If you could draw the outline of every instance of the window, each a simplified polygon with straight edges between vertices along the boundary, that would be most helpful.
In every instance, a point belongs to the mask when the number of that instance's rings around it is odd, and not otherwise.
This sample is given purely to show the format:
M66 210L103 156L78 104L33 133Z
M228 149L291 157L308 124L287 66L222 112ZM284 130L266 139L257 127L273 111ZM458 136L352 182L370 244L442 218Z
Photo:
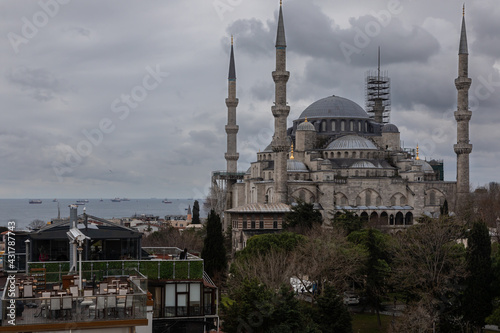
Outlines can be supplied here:
M341 131L345 131L345 122L343 119L341 122Z
M277 221L273 221L273 229L278 229L278 222Z
M241 228L246 229L247 229L247 222L245 219L243 222L243 227Z
M336 129L336 124L335 120L332 120L331 123L331 131L335 131Z
M259 223L259 227L260 229L264 229L264 221L261 220Z
M201 315L201 293L200 284L198 283L192 283L188 286L190 286L189 299L189 314L190 316Z
M350 123L350 131L354 131L354 121L351 120Z
M255 221L252 220L251 223L251 229L255 229Z
M325 132L326 130L326 121L323 120L321 123L321 132Z

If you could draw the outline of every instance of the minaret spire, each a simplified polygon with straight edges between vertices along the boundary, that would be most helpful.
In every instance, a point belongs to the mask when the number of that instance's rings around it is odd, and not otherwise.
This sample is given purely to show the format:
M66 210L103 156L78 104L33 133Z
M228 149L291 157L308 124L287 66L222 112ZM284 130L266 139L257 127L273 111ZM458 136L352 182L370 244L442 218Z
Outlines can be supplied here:
M239 128L236 124L236 108L238 104L238 100L236 97L236 76L233 45L233 37L231 37L231 43L230 60L228 80L228 97L226 100L226 105L228 109L227 124L225 128L227 135L227 151L225 155L225 158L227 162L227 173L237 173L237 162L239 155L237 152L237 135Z
M454 80L457 91L457 110L454 114L457 122L457 144L454 145L454 150L457 155L457 200L455 204L457 208L463 205L470 191L469 184L469 155L472 150L472 145L469 140L469 122L473 113L469 109L469 99L468 92L472 81L468 76L468 52L465 21L465 6L464 4L459 50L458 78Z
M287 153L289 148L289 144L287 140L287 118L291 108L287 104L286 89L286 85L289 78L290 74L286 69L286 47L285 32L282 7L282 3L280 0L280 7L278 21L276 44L276 69L272 74L275 85L275 104L272 108L272 112L275 119L273 140L271 145L274 153L274 196L271 202L280 203L287 203L288 199L287 178Z

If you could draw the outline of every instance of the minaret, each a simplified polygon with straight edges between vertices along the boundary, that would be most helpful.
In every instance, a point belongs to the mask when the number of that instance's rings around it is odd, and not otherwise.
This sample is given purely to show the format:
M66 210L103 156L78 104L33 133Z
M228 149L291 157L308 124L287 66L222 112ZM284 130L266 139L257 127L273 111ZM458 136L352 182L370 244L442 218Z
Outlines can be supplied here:
M468 92L472 81L468 76L468 52L465 21L465 6L464 4L459 50L458 78L455 81L455 85L458 92L457 105L457 110L454 114L457 122L457 144L454 145L454 150L457 155L457 196L456 207L460 207L459 205L463 204L469 193L469 155L472 150L472 145L469 141L469 123L472 113L469 109L468 104Z
M227 135L227 151L225 154L225 158L227 162L227 173L237 173L237 162L239 155L237 152L237 135L239 127L236 123L236 108L238 104L238 100L236 97L236 80L234 56L233 45L233 37L231 37L231 45L230 62L228 80L228 97L225 101L228 109L227 124L225 128Z
M282 1L280 1L280 7L277 31L276 46L276 69L272 74L275 85L275 104L272 108L272 112L275 119L274 132L272 143L272 149L275 154L274 163L274 197L272 202L277 203L287 203L288 196L287 185L287 153L289 146L287 139L287 118L291 108L287 106L286 89L286 85L290 74L286 69L286 47L285 32L283 20L282 5Z

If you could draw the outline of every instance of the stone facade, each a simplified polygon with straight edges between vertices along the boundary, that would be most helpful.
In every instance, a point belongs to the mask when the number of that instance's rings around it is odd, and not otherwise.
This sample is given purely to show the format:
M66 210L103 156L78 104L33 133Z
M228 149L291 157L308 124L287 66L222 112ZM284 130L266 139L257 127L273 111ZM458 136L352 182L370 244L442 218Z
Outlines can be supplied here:
M422 215L437 216L446 199L452 211L457 205L457 195L468 193L468 157L472 147L468 140L468 122L470 118L467 93L471 81L467 77L467 55L463 51L464 27L462 32L459 61L459 76L455 83L458 89L457 132L458 140L454 147L457 154L457 182L443 181L442 162L432 160L432 164L419 158L418 149L401 147L399 129L393 124L383 124L380 114L372 120L364 109L354 102L338 96L330 96L317 101L304 110L291 128L285 129L289 108L286 103L286 83L290 74L286 71L286 49L282 12L280 7L276 48L276 69L273 73L276 97L272 112L275 119L275 131L273 139L267 148L257 154L257 159L251 165L244 177L232 186L225 219L225 228L232 227L235 250L245 246L248 236L264 232L274 232L281 228L281 222L285 209L280 212L272 209L275 204L292 204L299 201L313 203L321 211L326 225L338 214L346 210L351 211L365 219L371 225L394 231L414 223L415 219ZM251 220L263 221L262 228L251 227Z

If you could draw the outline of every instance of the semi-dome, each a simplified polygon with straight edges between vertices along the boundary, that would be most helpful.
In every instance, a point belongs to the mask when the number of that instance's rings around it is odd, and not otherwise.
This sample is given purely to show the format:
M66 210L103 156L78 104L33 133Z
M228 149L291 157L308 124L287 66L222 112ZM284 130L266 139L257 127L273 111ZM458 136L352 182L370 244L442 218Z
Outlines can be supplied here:
M288 159L287 162L287 171L308 171L308 169L306 165L302 162L292 159Z
M389 123L385 125L384 125L382 129L382 132L385 133L400 133L398 127L396 125Z
M368 115L361 106L351 100L333 95L319 100L313 103L304 110L298 119L313 118L359 118L366 119L370 117Z
M332 150L345 150L360 149L364 149L377 150L377 148L373 142L363 137L355 135L346 135L335 140L328 145L327 149Z
M306 120L297 126L297 131L316 131L314 125Z
M351 168L379 168L376 166L372 163L368 161L362 160L361 161L357 161L351 165Z

